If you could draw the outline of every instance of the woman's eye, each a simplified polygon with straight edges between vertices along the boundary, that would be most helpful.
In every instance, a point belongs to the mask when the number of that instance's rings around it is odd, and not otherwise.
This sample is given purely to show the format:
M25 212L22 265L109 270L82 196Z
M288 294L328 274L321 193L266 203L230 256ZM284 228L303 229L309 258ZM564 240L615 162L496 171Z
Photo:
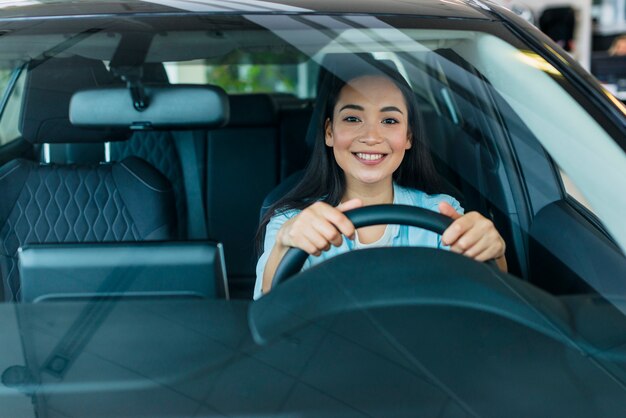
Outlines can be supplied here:
M387 119L383 119L382 123L385 124L396 124L400 122L397 119L393 118L385 118Z
M344 121L349 122L358 122L361 120L357 117L353 116L348 116L344 118Z

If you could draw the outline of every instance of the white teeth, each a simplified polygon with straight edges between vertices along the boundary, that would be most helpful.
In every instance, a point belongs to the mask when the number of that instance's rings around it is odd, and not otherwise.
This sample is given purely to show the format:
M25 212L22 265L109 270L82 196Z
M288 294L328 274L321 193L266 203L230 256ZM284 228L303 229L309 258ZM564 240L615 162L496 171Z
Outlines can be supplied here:
M357 157L364 160L373 161L381 159L383 156L383 154L372 154L360 153L356 153Z

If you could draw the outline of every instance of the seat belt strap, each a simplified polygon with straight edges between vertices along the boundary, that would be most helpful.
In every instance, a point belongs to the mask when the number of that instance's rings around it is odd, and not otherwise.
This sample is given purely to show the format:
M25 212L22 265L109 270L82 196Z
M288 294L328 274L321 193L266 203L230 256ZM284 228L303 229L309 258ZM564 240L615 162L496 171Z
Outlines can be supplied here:
M187 235L189 239L206 239L208 236L207 227L201 182L201 173L199 166L198 153L196 147L196 139L198 135L198 131L179 131L176 134L179 139L179 151L182 164L186 198L187 202Z

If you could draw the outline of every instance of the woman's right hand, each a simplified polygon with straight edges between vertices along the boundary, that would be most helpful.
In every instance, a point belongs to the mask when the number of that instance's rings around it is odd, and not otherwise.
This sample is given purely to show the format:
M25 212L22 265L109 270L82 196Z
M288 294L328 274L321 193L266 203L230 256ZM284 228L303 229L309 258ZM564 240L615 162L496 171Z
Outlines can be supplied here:
M322 251L328 250L331 245L340 246L343 241L342 234L353 240L355 232L354 225L342 212L363 206L361 199L353 199L334 207L324 202L317 202L308 207L295 216L284 223L276 235L276 240L269 256L263 274L262 291L264 295L271 290L274 274L280 262L288 250L293 247L299 248L312 255L320 255Z
M362 201L358 199L352 199L335 207L323 202L317 202L303 210L299 214L285 222L277 234L276 244L280 247L294 247L299 248L311 255L319 256L323 251L327 251L331 245L338 247L343 243L343 235L353 240L355 229L351 221L342 213L362 206Z

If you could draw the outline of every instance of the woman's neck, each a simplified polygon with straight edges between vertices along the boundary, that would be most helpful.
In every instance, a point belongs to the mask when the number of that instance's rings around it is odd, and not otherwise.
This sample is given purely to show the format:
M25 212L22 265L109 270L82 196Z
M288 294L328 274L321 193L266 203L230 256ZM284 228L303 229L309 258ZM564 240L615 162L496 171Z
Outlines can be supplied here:
M344 196L342 201L346 201L355 198L360 198L364 206L380 204L389 204L393 203L394 195L393 184L390 178L389 182L387 182L376 184L351 184L348 182Z

